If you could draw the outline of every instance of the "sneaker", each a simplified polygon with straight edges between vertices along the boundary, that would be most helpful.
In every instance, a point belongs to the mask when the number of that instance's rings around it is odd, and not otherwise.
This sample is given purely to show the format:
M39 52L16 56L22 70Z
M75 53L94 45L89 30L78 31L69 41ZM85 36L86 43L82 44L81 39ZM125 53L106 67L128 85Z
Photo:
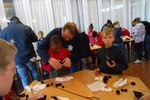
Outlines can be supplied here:
M134 61L134 63L141 63L143 61L136 59L138 60Z

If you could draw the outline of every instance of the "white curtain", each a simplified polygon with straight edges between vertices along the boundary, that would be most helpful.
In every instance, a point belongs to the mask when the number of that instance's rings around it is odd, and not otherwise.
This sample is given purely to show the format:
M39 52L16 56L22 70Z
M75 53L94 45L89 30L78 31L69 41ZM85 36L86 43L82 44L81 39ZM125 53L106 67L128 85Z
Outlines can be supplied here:
M52 14L53 17L54 15L54 22L56 27L62 27L67 21L66 11L65 6L65 1L63 0L52 0L53 16Z
M146 0L146 5L145 14L146 16L145 15L146 18L144 19L150 22L150 12L149 14L150 10L150 0Z
M99 32L101 28L100 29L99 25L98 21L99 23L99 19L98 16L99 18L98 13L98 9L97 0L88 0L88 12L89 10L88 14L89 18L88 16L89 20L89 23L93 23L94 29L95 30L98 32ZM87 29L88 27L90 25L87 25Z
M6 15L5 12L4 7L3 0L0 0L0 10L1 8L0 13L0 30L6 27L7 25Z
M13 1L14 3L15 11L17 16L18 16L21 21L22 22L27 25L29 25L32 29L33 27L31 15L31 12L29 2L29 0L15 0Z
M114 3L115 13L115 17L114 21L119 21L122 28L123 24L123 16L122 18L123 14L123 4L122 0L115 0Z
M141 17L141 3L139 3L143 0L131 0L131 19L133 20L137 17Z
M84 31L84 26L83 13L83 8L82 1L80 0L71 0L71 7L72 19L75 24L82 30L80 31Z
M102 0L102 20L104 25L107 21L109 18L111 21L111 0Z
M50 32L49 20L48 19L46 5L46 1L44 0L29 0L31 12L33 27L35 32L38 33L38 31L43 31L44 35L44 36L48 33Z

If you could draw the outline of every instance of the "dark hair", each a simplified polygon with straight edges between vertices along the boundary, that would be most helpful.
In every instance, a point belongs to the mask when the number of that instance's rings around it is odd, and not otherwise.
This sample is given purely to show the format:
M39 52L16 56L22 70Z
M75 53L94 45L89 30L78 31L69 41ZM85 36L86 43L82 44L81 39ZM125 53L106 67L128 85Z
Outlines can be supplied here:
M93 30L92 37L96 37L97 35L97 33L98 32L94 31Z
M15 20L20 21L20 19L16 16L12 16L10 19L10 21L14 21Z
M52 36L51 36L50 40L50 44L58 44L62 43L62 40L60 36L58 35L54 35Z
M67 28L71 33L72 35L76 35L75 34L77 31L76 24L73 22L68 22L63 26L63 30L64 32Z
M107 20L107 24L112 24L112 21L111 20Z
M92 23L89 25L89 29L93 29L94 27Z

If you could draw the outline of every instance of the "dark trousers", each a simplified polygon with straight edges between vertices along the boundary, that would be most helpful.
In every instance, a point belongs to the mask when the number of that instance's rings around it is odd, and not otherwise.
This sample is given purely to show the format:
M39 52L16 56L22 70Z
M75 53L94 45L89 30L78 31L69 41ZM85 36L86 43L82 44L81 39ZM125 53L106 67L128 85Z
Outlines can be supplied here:
M135 49L136 57L138 60L142 60L142 54L143 42L138 42L140 43L135 43Z
M145 50L146 54L145 55L146 57L144 58L150 59L150 34L147 34L145 37Z

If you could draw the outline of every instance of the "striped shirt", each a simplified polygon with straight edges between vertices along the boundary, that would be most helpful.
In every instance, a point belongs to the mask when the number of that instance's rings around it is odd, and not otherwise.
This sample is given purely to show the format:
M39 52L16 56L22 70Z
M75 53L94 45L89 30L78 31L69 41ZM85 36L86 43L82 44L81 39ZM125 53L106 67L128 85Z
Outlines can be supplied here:
M138 23L134 28L133 33L134 38L135 36L135 43L138 43L144 41L144 37L146 32L145 30L145 27L142 23Z

